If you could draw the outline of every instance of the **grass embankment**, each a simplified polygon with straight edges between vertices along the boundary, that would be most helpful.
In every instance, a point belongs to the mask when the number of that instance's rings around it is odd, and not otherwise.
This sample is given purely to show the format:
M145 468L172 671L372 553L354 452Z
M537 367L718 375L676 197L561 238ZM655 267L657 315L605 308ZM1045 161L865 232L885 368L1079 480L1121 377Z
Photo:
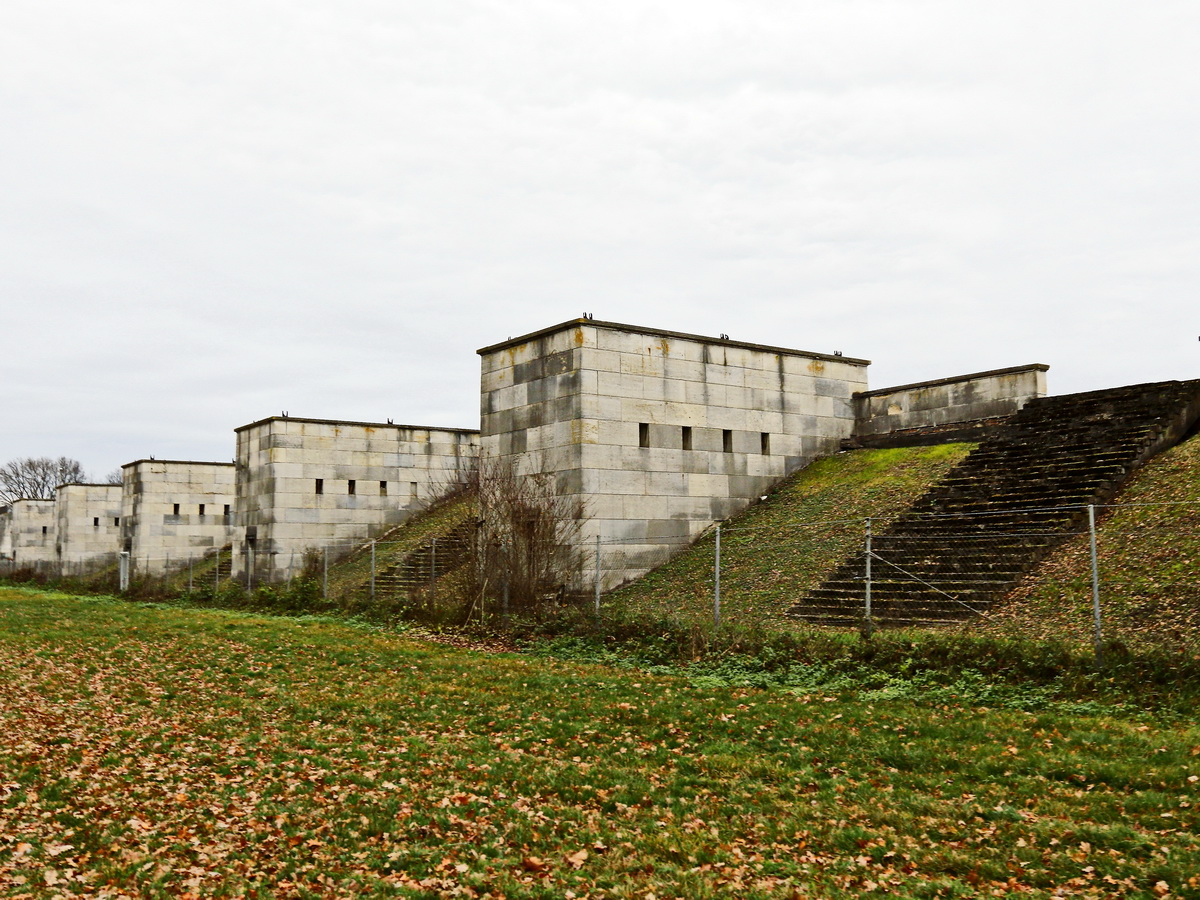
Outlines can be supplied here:
M0 590L0 892L2 896L551 897L830 897L887 892L894 896L1193 896L1200 885L1196 806L1200 801L1200 729L1193 725L1044 711L1034 714L962 706L698 686L684 680L510 655L487 656L410 642L402 636L318 620L277 618Z
M441 537L477 516L477 506L474 494L458 492L437 503L413 518L381 535L376 541L376 571L380 573L393 566L400 564L408 555L433 538ZM331 598L343 605L356 606L368 592L371 570L369 544L329 569L329 593Z
M1137 652L1166 650L1200 659L1200 438L1193 438L1159 455L1133 475L1112 506L1098 510L1097 545L1104 640L1117 652L1125 649ZM1089 537L1080 533L1031 574L984 626L991 631L1017 633L1036 638L1062 640L1077 646L1088 646L1094 637Z
M722 617L732 625L792 626L782 614L848 556L863 549L865 519L872 516L874 528L881 528L898 517L974 448L974 444L947 444L932 447L851 451L817 460L778 486L768 497L722 527L721 566ZM604 603L612 613L646 619L672 620L684 623L711 621L713 614L714 553L715 535L711 532L679 556L644 577L605 596Z

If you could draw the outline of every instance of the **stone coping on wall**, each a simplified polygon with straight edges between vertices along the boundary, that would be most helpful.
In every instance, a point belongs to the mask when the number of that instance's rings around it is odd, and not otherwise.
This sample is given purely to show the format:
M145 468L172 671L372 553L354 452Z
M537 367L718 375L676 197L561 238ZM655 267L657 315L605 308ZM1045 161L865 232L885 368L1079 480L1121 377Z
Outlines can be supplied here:
M183 460L147 458L133 461L122 465L122 469L138 465L144 463L158 463L176 465L222 466L235 467L235 463L229 462Z
M481 348L476 351L479 356L522 344L572 328L588 326L626 332L687 340L702 343L746 349L762 352L795 356L845 363L860 366L869 366L871 361L858 358L793 349L710 336L582 318L578 318Z
M310 418L291 416L272 416L235 428L235 434L273 421L328 425L365 427L381 429L400 429L435 431L472 435L476 435L480 433L479 429L473 429L426 425L415 425L384 422L386 423Z
M1046 364L1035 363L1025 365L996 369L926 381L854 393L853 398L866 398L880 396L898 392L952 384L992 377L996 377L1033 371L1048 371L1050 366Z
M121 484L103 483L93 483L71 482L57 485L55 489L57 490L64 487L94 487L117 488L123 487Z

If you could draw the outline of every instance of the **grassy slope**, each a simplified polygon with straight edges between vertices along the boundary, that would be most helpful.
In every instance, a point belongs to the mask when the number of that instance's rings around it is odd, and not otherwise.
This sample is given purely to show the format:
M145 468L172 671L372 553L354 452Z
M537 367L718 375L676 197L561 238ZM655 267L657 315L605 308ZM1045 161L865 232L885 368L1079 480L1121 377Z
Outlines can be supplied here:
M381 571L400 562L410 553L431 538L443 535L476 515L476 507L473 495L459 493L435 505L379 537L376 543L376 571ZM369 551L361 550L330 568L329 585L331 597L347 597L363 595L369 586L371 565Z
M852 451L817 460L778 487L764 502L756 504L722 528L722 613L726 621L746 624L767 621L783 624L782 613L849 555L862 549L865 517L874 517L876 528L897 517L973 448L972 444L948 444L935 447ZM614 611L652 618L670 616L690 622L712 618L714 537L710 534L666 565L607 596L606 604Z
M1193 890L1200 864L1197 828L1200 728L1076 714L1029 713L693 686L683 680L505 655L487 656L412 643L397 635L336 624L2 590L0 605L0 896L210 896L721 897L840 897L885 889L894 896L1072 895L1143 896Z
M1133 476L1113 507L1100 513L1097 539L1105 637L1133 649L1162 648L1200 655L1200 438L1194 438L1158 456ZM1083 645L1093 640L1090 549L1087 535L1080 535L1035 571L1017 589L989 627L1043 637L1061 637Z

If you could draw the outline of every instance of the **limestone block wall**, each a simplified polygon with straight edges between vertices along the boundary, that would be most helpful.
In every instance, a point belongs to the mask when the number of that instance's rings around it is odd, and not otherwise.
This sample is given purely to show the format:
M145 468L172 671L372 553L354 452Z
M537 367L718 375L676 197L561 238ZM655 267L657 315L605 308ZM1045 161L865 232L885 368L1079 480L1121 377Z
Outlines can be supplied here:
M581 318L481 349L481 438L483 455L512 459L526 472L553 472L561 493L583 497L589 514L583 530L588 549L601 537L603 585L608 588L648 570L714 523L735 514L780 479L819 456L836 452L855 427L853 394L866 388L868 361Z
M56 547L57 531L57 521L55 500L44 500L18 499L10 505L8 533L9 557L15 568L29 566L48 569L57 563Z
M235 465L231 463L143 459L123 465L121 527L123 548L129 552L134 572L147 575L160 575L232 543L235 532Z
M0 560L11 560L12 552L12 543L11 524L12 520L11 511L11 506L4 506L0 508Z
M465 479L478 456L479 432L472 430L284 417L274 417L237 428L235 569L244 579L247 567L253 568L254 580L282 580L302 565L304 552L311 548L345 549L405 519Z
M1049 367L1043 364L1031 364L858 393L854 396L856 420L854 438L861 445L879 444L879 436L924 429L937 429L941 440L952 440L954 436L945 436L946 426L963 425L1011 416L1032 398L1045 396L1047 391L1046 374Z
M103 484L66 484L56 488L57 552L64 573L77 574L115 561L121 548L121 508L122 486Z

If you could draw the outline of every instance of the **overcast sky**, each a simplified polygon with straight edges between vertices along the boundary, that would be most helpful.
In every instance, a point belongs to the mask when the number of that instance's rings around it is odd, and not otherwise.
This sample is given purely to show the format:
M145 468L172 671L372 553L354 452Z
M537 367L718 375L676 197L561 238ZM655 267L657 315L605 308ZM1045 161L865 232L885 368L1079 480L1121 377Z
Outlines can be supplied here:
M856 0L608 0L604 3L369 0L204 0L7 0L0 8L0 422L0 462L17 456L72 455L98 476L133 458L231 459L234 427L272 414L478 427L479 347L593 311L595 318L870 358L872 388L1030 362L1048 362L1053 394L1200 375L1200 163L1200 3L1051 0L860 2Z

